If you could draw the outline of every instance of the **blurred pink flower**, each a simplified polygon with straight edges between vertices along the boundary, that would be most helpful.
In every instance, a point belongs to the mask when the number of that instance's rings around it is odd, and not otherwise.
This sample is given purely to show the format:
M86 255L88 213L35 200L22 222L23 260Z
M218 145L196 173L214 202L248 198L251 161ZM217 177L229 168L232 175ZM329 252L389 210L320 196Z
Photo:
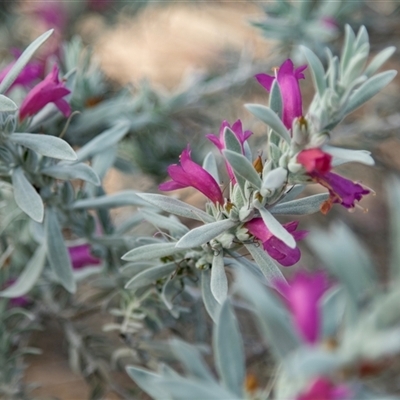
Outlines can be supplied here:
M198 190L211 200L213 202L223 205L224 201L221 189L220 189L219 185L211 175L199 165L193 162L190 156L190 151L189 146L181 153L180 160L181 165L173 164L168 167L168 172L172 180L159 185L159 189L163 191L169 191L182 188L192 187Z
M244 226L253 236L262 241L264 250L274 259L284 266L291 266L298 262L301 256L300 248L296 247L293 249L288 246L282 241L273 235L269 230L262 219L263 218L255 218L248 222ZM303 230L296 231L299 223L298 221L293 221L282 226L290 233L291 233L296 241L302 240L306 236L308 232Z
M45 29L50 29L52 28L58 31L63 31L66 26L67 22L67 11L62 1L53 0L49 0L43 1L40 0L35 2L32 11L33 15L37 18L43 22Z
M303 72L308 67L305 65L294 69L294 64L290 59L286 59L278 69L276 76L265 74L258 74L255 76L259 83L268 91L270 91L274 80L277 79L282 97L283 107L283 111L282 120L287 129L291 129L293 121L296 118L302 116L302 98L300 89L299 80L305 78Z
M22 120L28 116L32 116L41 110L45 106L50 103L54 103L59 110L67 117L71 114L71 109L69 104L63 97L71 93L69 89L66 88L63 82L59 80L59 69L57 65L54 65L52 71L47 75L43 81L38 84L27 94L20 107L20 119Z
M93 265L97 265L101 264L101 259L94 257L91 253L91 248L89 244L84 244L68 247L68 249L73 268L74 270L80 269L86 266Z
M334 385L331 381L324 377L319 377L313 382L306 392L301 394L297 396L296 400L342 400L347 399L351 396L351 391L344 385Z
M320 299L329 287L327 277L324 272L309 273L302 271L296 273L296 274L288 286L284 281L276 280L274 283L276 288L284 297L291 312L295 328L306 343L314 344L319 340L321 324L321 316L319 302Z
M238 140L241 146L242 150L242 154L244 154L244 142L252 135L251 131L247 130L243 132L243 129L241 120L238 120L231 126L225 119L220 126L219 137L213 134L207 134L206 136L219 150L221 152L226 149L226 145L224 139L224 131L226 127L230 128L233 132ZM234 184L236 181L233 171L231 167L226 160L226 166L229 177Z
M24 67L11 86L10 89L15 86L19 85L24 87L29 88L33 82L41 77L43 73L43 65L36 61L31 61ZM17 61L12 61L0 71L0 83L12 68ZM21 55L20 51L16 49L11 51L16 59Z

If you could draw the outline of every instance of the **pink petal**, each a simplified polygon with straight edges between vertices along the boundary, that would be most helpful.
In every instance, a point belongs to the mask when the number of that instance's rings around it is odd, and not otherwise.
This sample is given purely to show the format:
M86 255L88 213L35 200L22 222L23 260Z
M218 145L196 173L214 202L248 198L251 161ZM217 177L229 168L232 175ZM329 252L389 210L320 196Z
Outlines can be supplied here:
M275 80L275 77L267 74L261 73L263 74L259 74L255 75L255 77L260 84L268 91L270 91L274 80Z

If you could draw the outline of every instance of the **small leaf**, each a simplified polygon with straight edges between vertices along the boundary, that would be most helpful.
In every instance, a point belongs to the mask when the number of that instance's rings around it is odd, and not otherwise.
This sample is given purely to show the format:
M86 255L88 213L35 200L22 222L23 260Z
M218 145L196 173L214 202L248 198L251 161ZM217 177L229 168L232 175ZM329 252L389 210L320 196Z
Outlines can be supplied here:
M393 80L396 75L397 75L397 71L393 70L389 70L378 74L370 78L361 85L350 97L343 113L344 116L349 114L358 108L378 93Z
M269 101L269 105L270 109L274 111L278 116L281 120L282 116L282 98L279 86L278 81L275 79L272 85L271 90Z
M209 152L204 159L202 167L214 178L217 183L221 183L220 182L217 163L214 154L211 152Z
M182 341L174 338L171 342L171 347L175 355L178 359L183 365L187 373L191 376L200 380L204 382L213 382L214 379L206 364L203 360L197 348Z
M288 311L283 306L280 301L248 272L240 271L237 275L236 283L242 296L249 301L256 315L256 321L259 325L272 352L278 360L284 360L286 357L300 346L300 338L295 334Z
M4 93L10 88L12 84L29 61L38 48L48 39L53 32L53 28L40 36L25 49L25 50L5 76L0 84L0 94Z
M158 384L163 378L159 375L145 369L133 366L127 366L126 370L128 374L135 383L145 392L155 399L161 399L170 400L173 398L167 395L164 388L160 387Z
M140 210L140 214L143 215L144 219L156 227L160 229L164 229L168 230L171 234L175 232L178 236L182 236L190 230L186 226L179 222L176 217L173 216L169 217L163 216L159 214L146 210Z
M245 362L243 342L239 329L238 322L228 301L225 301L221 309L216 327L214 328L213 343L213 347L216 360L216 364L219 374L223 381L226 388L234 392L239 398L243 398L243 393L245 374Z
M12 182L14 190L14 197L17 204L27 215L35 221L39 222L43 222L44 212L44 207L43 202L39 194L28 180L25 175L21 168L15 168L12 173Z
M300 47L304 54L310 66L312 74L313 81L315 87L318 92L319 97L322 97L326 89L325 72L323 66L321 62L315 54L311 50L304 46L300 46Z
M9 98L3 95L0 95L0 112L3 113L15 113L18 111L18 107L15 103L14 101L13 101Z
M135 191L131 190L124 191L118 192L112 195L107 195L101 196L94 198L89 198L75 201L72 205L72 209L89 209L106 208L110 208L126 206L130 205L141 206L145 206L148 204L140 198Z
M331 232L327 233L317 230L313 230L310 234L308 240L311 247L324 263L327 269L339 279L344 284L352 298L354 304L358 304L366 293L371 292L375 289L376 281L373 265L366 251L353 234L343 223L337 223L332 227Z
M46 168L40 171L43 174L58 179L63 180L67 180L80 179L84 181L92 183L98 187L101 183L100 178L93 169L89 166L83 163L78 163L76 164L57 164Z
M57 137L43 134L19 133L13 133L9 138L12 142L28 148L35 151L40 154L45 156L54 158L62 160L76 160L77 156L75 152L67 142Z
M343 160L347 162L358 162L362 163L366 165L373 165L375 164L374 160L371 156L371 152L364 150L359 150L345 149L331 146L327 145L321 146L321 150L331 155L336 158ZM338 165L337 161L334 165Z
M163 279L168 277L171 273L175 271L177 267L176 263L173 262L161 265L151 268L149 268L139 273L126 283L125 288L131 290L155 284L158 279Z
M238 174L242 177L252 183L256 188L260 189L262 185L262 181L260 177L251 162L247 160L245 156L236 153L229 150L224 150L223 153L224 157L228 160L228 162L237 174Z
M200 246L206 243L228 230L238 225L238 222L227 219L225 220L217 221L212 223L206 224L200 227L194 229L189 232L185 235L177 242L176 247L179 248L192 248Z
M392 46L390 46L381 51L374 57L365 70L364 73L367 77L371 77L389 58L393 55L396 50L396 47Z
M73 276L71 260L61 231L56 211L51 208L47 208L45 222L45 230L47 245L49 262L52 269L62 286L71 293L76 292L76 283Z
M277 265L271 257L259 246L252 244L246 244L245 246L258 266L262 272L269 286L274 287L274 281L277 280L286 281L282 273Z
M202 298L206 309L208 313L214 322L217 322L218 314L220 310L221 306L216 300L214 296L211 291L211 271L212 270L208 269L201 272L201 284Z
M246 104L245 107L255 116L265 123L275 132L283 139L288 143L291 141L289 132L288 131L279 117L273 110L267 107L261 105L255 104Z
M284 242L288 246L291 248L296 248L296 242L292 234L287 231L281 224L269 211L262 207L258 208L258 209L263 220L266 226L273 235Z
M160 258L175 254L182 252L182 249L175 247L176 243L172 242L173 243L162 243L150 244L138 247L131 250L123 255L122 258L124 260L134 262L141 261L145 261L153 259Z
M153 205L167 212L187 218L193 219L205 222L213 222L215 221L213 217L203 211L184 202L167 196L157 194L143 193L137 193L137 196L143 199Z
M24 270L20 275L16 282L2 291L0 291L0 297L12 298L16 298L24 295L30 291L40 276L42 271L45 264L46 256L46 247L42 244L41 246L37 247L36 251L28 262Z
M278 204L269 210L272 214L277 215L308 215L320 211L320 206L329 198L329 194L323 193L324 194L319 194L281 203Z
M211 291L215 299L221 304L225 301L228 293L228 283L226 275L224 266L224 262L223 251L221 250L218 254L214 255L212 264L211 273L211 280L210 285Z
M230 128L226 127L225 128L223 133L224 137L225 147L226 149L239 154L242 154L242 148L240 143L233 131Z
M92 157L96 154L104 151L108 149L118 143L128 132L130 126L128 122L122 121L115 124L114 126L97 136L81 148L76 153L78 157L77 161L80 162L85 161Z

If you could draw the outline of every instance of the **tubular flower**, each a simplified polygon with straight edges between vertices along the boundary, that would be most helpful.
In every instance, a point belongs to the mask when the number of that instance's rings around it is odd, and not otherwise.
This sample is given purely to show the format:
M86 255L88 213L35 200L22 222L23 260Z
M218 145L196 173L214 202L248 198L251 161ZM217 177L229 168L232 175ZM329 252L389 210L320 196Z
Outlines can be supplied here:
M296 400L343 400L349 398L351 394L350 390L344 385L335 385L328 379L324 377L319 377L313 382L306 392L299 395Z
M71 109L69 103L62 97L64 97L72 92L64 86L64 83L59 80L59 68L55 64L52 71L46 76L44 80L35 86L27 95L23 101L20 108L20 119L22 120L28 116L32 116L41 110L45 106L50 103L54 103L59 110L67 117L71 114Z
M218 183L215 180L207 171L197 164L193 162L190 156L190 150L188 146L182 153L180 157L180 165L175 164L168 167L168 172L172 180L159 185L159 189L163 191L168 191L188 187L192 187L198 190L211 200L214 203L218 203L223 205L224 201L222 193Z
M93 256L90 251L90 244L83 244L69 247L68 250L72 265L73 269L77 270L90 265L97 265L101 264L101 260Z
M332 156L317 148L304 150L299 153L297 157L297 162L303 166L311 178L316 182L327 188L330 194L330 198L322 205L321 210L323 213L327 213L330 209L333 203L338 203L349 209L355 207L355 202L361 200L363 196L368 194L371 192L359 184L353 182L339 175L330 172Z
M283 111L282 120L287 129L291 129L293 121L296 118L302 116L302 98L299 84L299 80L305 78L303 72L307 66L305 65L294 69L294 63L288 58L278 69L276 76L272 76L267 74L258 74L255 76L259 83L268 91L270 91L274 80L277 79L282 97L283 107Z
M301 256L300 248L296 247L293 249L288 246L282 241L273 235L269 230L262 219L263 218L255 218L245 224L245 227L253 236L262 241L264 250L273 258L283 266L291 266L298 262ZM308 232L303 230L296 231L299 223L298 221L293 221L282 226L290 233L291 233L296 241L302 240L306 236Z
M224 131L226 127L230 128L233 132L240 143L242 150L242 154L244 154L244 142L252 135L251 131L247 130L243 132L243 129L241 120L237 120L232 126L228 123L225 119L220 126L219 134L219 138L213 134L207 134L206 137L218 148L221 153L226 147L224 136ZM235 183L236 181L233 171L231 167L227 161L226 166L229 177L231 182Z
M283 295L291 312L294 324L298 332L305 342L312 344L316 343L319 339L321 322L321 318L319 306L319 300L328 288L328 283L326 275L322 272L314 273L298 272L292 281L289 285L279 280L274 281L275 285L279 292Z
M331 170L331 164L332 156L329 154L324 152L318 148L312 148L310 149L304 150L299 153L297 157L297 162L303 165L303 166L308 173L316 172L321 174L325 174Z

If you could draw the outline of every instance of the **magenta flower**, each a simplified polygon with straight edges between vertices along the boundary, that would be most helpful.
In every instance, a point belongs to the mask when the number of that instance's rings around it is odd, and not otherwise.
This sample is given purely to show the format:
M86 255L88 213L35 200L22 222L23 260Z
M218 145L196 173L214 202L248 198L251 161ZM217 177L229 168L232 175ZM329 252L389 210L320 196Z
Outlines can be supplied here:
M222 193L218 183L215 180L207 171L197 164L193 162L190 156L190 150L188 146L182 153L180 157L180 165L175 164L168 167L168 172L172 180L159 185L159 189L163 191L169 191L188 187L192 187L198 190L211 200L214 203L218 203L223 205L224 201Z
M240 143L242 150L242 154L244 154L244 142L252 135L251 131L247 130L243 132L243 129L241 120L238 120L231 126L225 119L220 126L219 134L219 138L213 134L207 134L206 136L219 150L222 154L222 150L226 149L226 145L224 139L224 131L226 127L230 128L233 132ZM231 182L235 183L236 181L233 170L226 160L226 166L229 177Z
M363 196L369 194L370 191L359 184L354 182L339 175L330 172L323 174L315 172L309 175L316 181L328 189L330 196L326 203L322 205L321 211L325 213L329 211L333 203L338 203L346 208L351 209L355 207L355 202L361 200Z
M346 385L337 385L333 384L330 380L324 377L319 377L313 382L306 392L299 395L296 400L342 400L350 398L351 392Z
M54 0L47 0L45 1L40 1L36 3L33 9L33 13L37 18L43 22L45 29L49 29L53 28L59 31L63 31L67 23L67 11L64 6L62 2Z
M43 73L43 68L42 64L36 61L32 61L27 64L22 70L9 89L18 85L29 88L33 82L41 77ZM14 65L16 61L13 61L5 67L0 71L0 82L2 81ZM13 54L17 59L22 53L18 50L14 50Z
M289 286L285 282L278 280L274 281L275 286L280 293L284 296L292 315L294 325L300 335L306 343L314 344L319 340L321 324L321 319L319 301L322 296L329 286L326 275L322 272L313 273L313 274L302 271L296 274Z
M97 265L101 264L101 259L94 257L91 253L91 249L89 244L83 244L81 245L77 245L69 247L68 250L70 257L72 263L73 269L77 270L90 265Z
M302 116L302 100L299 82L299 80L305 78L303 72L308 67L305 65L294 69L293 62L288 58L278 69L276 76L272 76L267 74L258 74L255 76L259 83L270 92L274 80L277 79L281 93L283 105L283 111L282 120L287 129L291 129L293 121L296 118Z
M35 86L27 95L23 101L20 108L20 119L22 120L28 116L32 116L42 109L45 106L50 103L54 103L59 110L67 117L71 114L71 109L69 104L63 97L71 93L70 90L65 87L63 82L59 80L59 70L56 64L44 80Z
M304 150L299 153L297 157L297 162L303 165L303 166L308 173L316 172L321 174L325 174L331 170L331 164L332 156L329 154L324 152L318 148L312 148L310 149Z
M321 211L325 214L329 211L333 203L338 203L349 209L355 207L355 202L361 200L363 196L368 194L371 192L359 184L353 182L339 175L330 172L332 156L324 152L318 148L311 148L313 149L304 150L299 153L296 161L303 165L303 166L311 178L316 182L327 188L330 194L330 198L321 206Z
M262 241L264 250L274 259L284 266L291 266L298 262L301 256L300 248L296 247L293 249L288 246L282 241L273 235L269 230L262 219L263 218L255 218L243 225L253 236ZM282 226L291 233L296 241L302 240L306 236L308 232L303 230L296 231L299 223L298 221L293 221Z

